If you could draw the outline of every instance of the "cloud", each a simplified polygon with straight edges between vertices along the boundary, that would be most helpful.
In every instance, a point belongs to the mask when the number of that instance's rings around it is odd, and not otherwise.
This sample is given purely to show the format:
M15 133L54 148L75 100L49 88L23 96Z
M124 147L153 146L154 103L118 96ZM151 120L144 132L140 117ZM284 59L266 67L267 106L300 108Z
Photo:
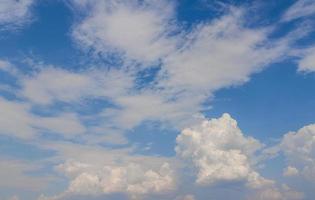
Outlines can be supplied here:
M149 120L166 122L179 129L192 124L203 109L202 103L212 96L213 92L223 88L244 83L250 79L250 75L263 69L268 65L280 59L288 50L292 38L285 37L278 41L267 40L272 31L270 27L256 29L246 28L244 13L241 9L232 8L221 16L209 22L200 23L187 30L183 28L183 24L175 19L175 5L161 1L124 1L114 2L109 0L104 2L96 1L72 1L75 9L87 15L73 27L73 36L76 42L83 48L91 49L97 52L101 52L105 58L113 54L123 63L121 68L130 71L134 78L132 83L134 87L123 94L118 95L112 100L119 107L104 111L103 115L113 124L124 129L129 129L135 127L145 120ZM157 74L151 74L152 82L142 85L137 84L137 79L142 79L141 74L146 70L151 70L153 65L158 67Z
M40 198L55 199L67 199L71 197L88 195L89 196L100 196L120 193L128 195L131 198L137 199L155 194L158 195L174 191L177 187L176 178L176 165L172 158L159 157L138 155L134 153L132 148L124 148L112 149L94 145L80 144L76 144L69 142L47 142L39 142L38 146L45 149L55 150L56 154L47 160L55 163L56 172L64 176L69 180L69 184L66 190L58 195L50 197L43 196Z
M15 67L8 61L6 60L0 60L0 70L3 71L7 72L12 73L16 71Z
M285 13L282 18L283 21L289 21L301 18L310 16L315 14L315 5L314 1L310 0L305 0L301 1L296 1Z
M90 13L88 17L81 22L74 28L73 35L78 42L80 46L86 46L94 49L98 52L105 53L121 53L130 59L134 59L145 62L152 62L157 60L171 52L174 46L168 36L172 27L169 24L173 14L173 8L172 4L165 1L139 1L135 0L129 1L117 1L108 0L104 1L93 1L86 3L74 1L77 6L79 2L80 7L85 4L86 8L86 12Z
M26 190L37 191L37 192L41 191L47 187L50 182L56 180L56 177L51 176L47 175L39 176L30 175L29 173L37 170L42 166L37 163L33 163L25 161L0 158L0 176L1 174L0 187L3 188L11 189Z
M77 195L88 195L97 196L115 193L122 193L126 194L131 198L138 199L142 196L169 192L176 188L176 178L174 169L165 158L159 158L131 155L129 155L128 151L114 150L86 146L61 144L56 146L56 143L52 143L53 148L60 149L61 159L67 159L72 157L72 160L67 160L56 166L57 172L62 174L69 178L69 185L66 191L54 197L50 197L53 199L62 199ZM47 148L48 145L43 145Z
M288 166L285 170L284 168L283 175L289 177L290 176L294 176L298 175L299 172L298 169L294 168L296 167Z
M33 144L45 149L54 150L55 155L47 159L57 165L56 170L69 179L69 185L65 192L55 198L63 198L68 195L126 193L132 198L138 198L138 195L150 195L156 193L166 193L176 187L176 164L186 167L194 167L197 187L201 185L207 188L212 185L223 182L232 182L243 183L250 189L261 192L256 199L284 199L283 192L290 194L291 189L285 188L277 189L273 181L262 177L257 170L256 157L263 145L254 138L245 136L239 128L236 121L226 114L217 119L206 120L201 114L205 108L203 103L213 96L214 92L224 88L245 83L250 80L251 75L262 70L270 64L279 60L289 52L290 44L299 37L294 31L283 38L271 40L269 36L273 33L275 27L251 28L246 25L244 10L232 8L217 18L206 22L201 22L187 29L182 23L176 20L175 5L164 1L93 1L80 1L74 0L72 5L80 18L73 27L72 35L76 43L83 49L92 51L103 58L118 58L118 66L91 67L86 70L69 70L53 66L42 66L28 75L13 73L18 80L19 87L16 92L17 99L0 98L0 110L4 112L0 117L0 133L29 140L37 139ZM105 141L118 144L129 144L123 134L145 121L159 121L180 130L184 128L177 138L176 157L169 158L137 155L132 147L113 149L98 145ZM280 145L290 160L290 175L293 168L306 173L314 174L312 149L309 153L298 149L309 149L309 143L305 144L294 134L288 134ZM74 109L65 111L61 107L57 114L50 116L42 116L33 112L32 108L37 106L50 110L53 105L63 103L76 107L99 98L113 105L101 109L91 115L83 116ZM51 141L47 139L38 139L41 134L46 132L61 135L61 141ZM309 71L313 53L301 60L300 69ZM1 61L0 66L1 71L10 71L9 62ZM304 167L299 165L293 158L303 160ZM186 195L182 199L194 199L194 196ZM197 125L192 126L201 119L205 120ZM303 135L308 138L310 133L306 131ZM149 70L156 69L156 74ZM147 70L149 75L143 75ZM147 76L153 79L147 81ZM144 84L138 81L145 80ZM24 14L25 19L29 14Z
M31 16L30 9L34 2L33 0L18 0L20 1L12 0L2 0L0 6L0 25L10 26L14 25L15 26L20 25L26 22L30 19L30 14Z
M306 49L301 57L301 58L298 63L298 71L303 72L314 72L315 70L315 63L314 65L315 59L315 48L309 48L311 49Z
M304 127L295 132L290 132L284 135L282 140L279 146L280 149L284 154L288 163L290 168L295 169L294 171L300 172L299 174L303 176L303 177L312 181L315 181L314 170L315 172L315 142L314 138L315 134L315 125L311 124Z
M71 181L68 191L71 193L86 193L90 194L105 193L111 193L124 192L129 193L133 195L138 194L144 194L153 193L171 190L174 186L173 173L167 163L163 164L158 171L154 171L150 169L146 170L137 164L131 163L126 166L120 167L106 166L98 172L82 173L78 175L75 179Z
M65 101L73 101L81 97L81 91L85 91L89 89L91 85L91 80L87 77L83 75L68 72L64 70L58 69L48 69L43 70L34 76L28 78L27 76L24 80L22 84L24 88L23 95L30 100L35 103L47 104L52 102L54 98L58 100Z
M188 166L192 165L197 170L196 181L197 184L205 185L214 184L219 182L232 181L245 181L248 186L254 188L259 188L272 183L272 182L260 176L254 169L252 163L251 164L255 152L263 146L253 138L249 137L245 137L237 125L237 122L233 119L228 114L224 114L221 118L208 120L203 121L201 124L191 128L187 128L183 130L176 140L177 141L176 152L178 156L188 162Z
M0 108L3 114L0 115L0 130L1 134L4 134L13 135L20 138L30 138L34 134L34 130L31 126L32 117L30 116L28 112L29 106L25 104L19 102L15 102L9 101L1 97L0 100ZM17 127L17 123L19 124Z
M45 132L49 132L58 134L62 135L66 138L72 138L84 133L85 129L76 115L72 113L65 113L54 116L42 116L36 115L31 112L31 106L24 102L8 100L4 98L0 97L0 108L4 114L0 115L0 134L2 134L28 140L33 139L41 133Z

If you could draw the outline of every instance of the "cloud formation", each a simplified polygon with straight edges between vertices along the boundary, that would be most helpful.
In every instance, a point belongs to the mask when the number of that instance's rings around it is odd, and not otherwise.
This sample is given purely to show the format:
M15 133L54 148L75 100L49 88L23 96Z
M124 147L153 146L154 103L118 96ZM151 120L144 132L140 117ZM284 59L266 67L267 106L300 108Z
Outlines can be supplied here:
M196 179L196 183L204 185L213 184L224 181L245 181L248 186L254 188L259 188L272 183L272 181L263 178L254 170L252 160L255 152L263 146L253 138L244 136L240 129L239 129L235 120L231 118L229 114L224 114L221 118L204 121L201 124L191 128L184 129L176 139L177 143L176 149L177 155L186 160L193 165L197 172Z
M315 179L314 173L315 171L314 165L315 163L315 142L314 138L315 134L315 125L311 124L304 127L295 132L290 132L284 135L280 145L280 148L286 157L287 161L289 165L286 172L286 175L298 175L298 171L305 178L314 181Z
M33 0L21 0L17 1L13 0L2 0L0 6L0 24L2 27L0 30L4 29L3 28L3 27L12 25L15 26L22 24L28 20L30 19L30 14L31 16L30 9L34 2Z
M283 16L283 20L286 21L294 20L297 19L305 17L314 15L315 13L315 5L314 1L310 0L306 0L302 1L297 1L287 10Z
M315 58L314 60L315 54L315 49L313 48L311 48L306 50L302 53L303 55L301 57L301 58L298 63L298 71L303 72L314 72L315 70L315 64L314 66Z
M84 195L102 198L102 195L121 193L132 199L146 198L151 200L153 195L163 199L165 194L170 200L194 200L198 198L197 192L201 190L211 193L215 186L225 184L228 191L235 182L252 199L272 200L303 199L303 194L263 176L259 169L264 145L252 137L244 135L233 118L227 113L216 119L205 119L204 114L205 107L204 103L213 97L215 92L221 89L246 83L255 74L292 53L292 44L307 34L309 30L289 31L278 38L272 36L278 29L274 25L253 27L246 23L246 9L231 7L214 19L197 23L190 27L176 19L176 4L167 1L147 0L116 1L112 0L73 0L68 2L74 13L76 20L71 28L71 36L74 41L86 54L93 64L82 69L68 69L47 64L42 64L30 69L29 73L25 73L18 67L6 60L0 60L0 72L12 76L16 85L2 84L0 90L5 89L12 97L4 95L0 97L0 109L4 114L0 114L0 134L27 142L43 150L51 150L55 154L44 160L55 167L52 171L64 177L69 183L61 194L51 197L40 196L40 199L69 199ZM283 172L283 176L297 176L301 174L314 181L314 135L315 131L314 124L285 135L277 150L284 152L289 165ZM157 122L180 133L176 140L176 155L169 157L153 155L141 155L126 137L128 133L145 122ZM29 18L33 0L5 1L0 7L0 24L20 24ZM46 180L25 176L24 169L33 171L33 167L4 159L0 159L3 169L7 163L10 167L8 174L19 178L6 182L0 180L0 184L10 187L24 187L25 182L38 186ZM285 13L280 23L288 23L295 19L300 19L314 14L312 1L298 1ZM310 48L304 50L297 70L307 72L314 71L314 49ZM102 105L95 110L82 114L80 109L89 103L93 104L99 100ZM191 174L177 174L180 169L192 169L195 183L184 182ZM103 64L103 59L114 64ZM23 181L23 186L14 183Z

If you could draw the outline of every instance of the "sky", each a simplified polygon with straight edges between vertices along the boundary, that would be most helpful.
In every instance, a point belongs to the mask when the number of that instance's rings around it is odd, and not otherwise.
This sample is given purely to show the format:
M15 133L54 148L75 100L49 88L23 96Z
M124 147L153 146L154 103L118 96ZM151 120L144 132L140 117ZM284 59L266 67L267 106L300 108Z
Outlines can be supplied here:
M0 0L0 200L233 200L312 200L315 194L315 0L305 0L143 0Z

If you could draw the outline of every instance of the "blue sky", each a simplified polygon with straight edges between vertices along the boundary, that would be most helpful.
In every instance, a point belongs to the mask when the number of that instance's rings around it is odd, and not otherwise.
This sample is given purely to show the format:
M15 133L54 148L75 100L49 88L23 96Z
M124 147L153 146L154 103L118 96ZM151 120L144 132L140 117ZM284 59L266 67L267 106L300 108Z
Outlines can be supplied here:
M311 0L255 1L217 0L213 1L203 0L164 1L152 0L60 0L56 1L22 0L18 1L2 0L0 7L0 199L13 200L129 199L136 200L217 200L222 199L245 200L311 200L314 195L315 175L315 92L315 2Z

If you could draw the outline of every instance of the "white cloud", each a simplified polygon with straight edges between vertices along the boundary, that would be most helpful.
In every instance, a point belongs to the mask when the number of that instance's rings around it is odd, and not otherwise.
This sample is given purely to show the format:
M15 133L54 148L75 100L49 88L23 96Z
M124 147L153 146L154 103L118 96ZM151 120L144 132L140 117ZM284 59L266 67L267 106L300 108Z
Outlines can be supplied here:
M40 103L45 104L50 103L54 99L68 101L72 100L73 101L81 97L81 91L85 91L91 88L91 80L87 77L83 75L68 72L64 70L59 69L51 69L47 68L34 76L25 79L22 84L24 88L23 95L31 100L36 103Z
M188 35L183 47L179 49L165 59L165 64L164 69L167 76L169 77L164 84L181 89L195 91L201 93L205 93L219 89L228 86L245 82L249 79L249 75L261 69L267 64L283 54L277 46L270 47L266 41L267 31L262 29L253 30L243 27L243 19L242 13L238 10L233 10L224 16L209 23L201 24L191 31Z
M67 138L72 138L76 136L84 134L86 132L86 128L82 124L76 115L77 114L69 113L64 113L66 114L59 115L55 117L37 117L36 122L37 123L33 123L35 127L40 129L43 131L47 131L61 134Z
M254 169L251 162L255 152L263 146L256 140L250 137L245 137L237 125L237 122L227 114L225 114L220 118L203 121L200 125L190 128L184 129L176 139L177 143L176 149L177 155L192 164L197 171L197 175L196 182L203 185L212 184L223 181L246 181L248 186L254 188L259 188L272 183L272 181L267 180L260 176Z
M58 115L49 117L45 117L36 115L31 112L31 107L29 104L18 101L11 101L0 97L0 110L3 112L0 116L0 134L2 134L24 139L33 139L37 135L43 132L50 132L62 135L66 138L72 138L81 135L85 132L85 128L75 114L71 113L65 113Z
M68 191L71 193L86 194L108 193L123 192L130 193L131 195L140 194L144 194L160 192L171 190L174 186L173 173L167 163L164 164L156 171L149 169L144 169L138 164L131 163L126 166L104 166L104 168L97 172L94 171L89 173L87 172L82 173L75 177L75 179L71 181Z
M49 183L56 179L52 176L34 176L27 174L30 172L38 170L41 166L36 163L32 163L24 161L19 160L5 159L1 158L0 161L0 177L1 175L0 183L0 187L2 188L22 190L41 191L47 187Z
M315 48L311 48L306 50L305 50L302 56L301 60L299 60L298 65L298 71L305 72L314 72L315 70Z
M103 195L114 193L122 193L126 194L131 198L138 199L143 196L154 194L158 194L170 192L176 189L176 175L174 162L172 158L135 155L132 153L132 149L128 148L122 149L113 149L92 145L82 145L65 142L41 142L38 146L46 149L57 150L56 155L48 159L57 164L55 168L57 172L66 176L69 180L69 185L67 189L60 194L53 197L48 197L42 196L41 199L66 199L73 196L79 195L90 195L94 196Z
M138 199L143 195L149 195L153 193L158 193L171 191L176 188L174 172L168 163L156 164L149 167L147 163L142 164L130 162L123 165L97 165L96 163L88 164L75 161L68 161L63 164L61 164L57 167L58 171L64 174L70 178L70 183L68 189L61 194L54 197L57 199L74 195L98 195L116 193L123 193L128 194L131 198Z
M294 168L296 167L288 166L285 170L284 168L283 175L289 177L290 176L294 176L298 175L299 172L298 169Z
M80 45L85 45L93 48L98 52L106 53L115 52L119 52L125 54L130 59L135 59L140 61L149 62L155 61L171 52L174 46L170 40L166 39L167 35L171 28L168 23L172 15L173 10L171 4L166 1L143 1L141 2L136 0L128 1L116 1L108 0L106 1L95 1L87 6L86 12L90 13L89 16L76 26L73 33L74 37L78 40ZM84 3L76 1L81 7Z
M289 21L300 18L306 17L315 14L315 2L312 0L298 0L286 11L282 18L283 21Z
M13 135L20 138L28 138L32 137L34 133L34 129L31 127L32 117L28 112L29 106L20 102L15 102L9 101L3 98L0 98L0 108L1 112L0 119L0 133L3 134Z
M311 124L300 129L296 132L290 132L285 134L279 146L281 151L283 152L286 157L289 166L295 168L299 173L301 175L307 179L315 181L315 174L314 176L315 166L315 125Z
M92 48L99 52L107 53L113 51L123 52L120 58L124 61L126 68L137 74L144 68L152 66L147 62L159 61L161 68L153 82L138 90L131 90L114 98L114 102L118 105L120 109L106 110L104 114L112 124L127 129L132 128L145 120L165 121L180 129L191 124L199 114L202 109L202 103L211 96L213 92L219 89L248 81L251 74L257 72L281 57L288 49L289 39L285 39L275 42L267 42L269 32L265 29L250 29L245 27L242 12L237 9L233 9L221 17L208 23L201 23L195 26L190 31L180 29L180 23L174 19L174 5L160 1L144 1L140 3L136 1L121 1L115 3L110 1L101 1L86 2L74 1L74 5L89 14L75 26L73 31L75 40L84 47ZM130 59L135 59L142 67L132 67L128 65ZM178 31L173 33L171 38L168 34L175 30ZM134 86L138 85L133 81Z
M123 132L134 127L147 120L153 120L165 122L179 129L190 126L194 120L199 120L204 101L213 95L214 91L227 87L244 83L249 80L251 75L263 69L269 64L281 58L288 50L292 38L288 36L276 41L267 40L272 28L251 29L246 27L241 10L233 9L222 16L210 22L196 24L189 30L181 30L181 24L174 19L174 5L161 1L104 1L90 1L72 1L87 13L86 17L73 27L73 35L78 44L84 48L91 48L104 56L118 52L124 64L116 69L102 70L70 71L50 66L46 66L29 76L17 76L22 87L18 94L23 101L10 101L0 97L0 110L4 112L0 117L0 133L29 139L44 131L58 133L67 138L85 137L88 144L81 145L68 142L56 142L40 141L39 147L57 151L51 160L57 163L65 163L56 168L69 178L70 184L66 192L60 195L81 194L104 194L116 192L128 193L131 197L135 195L165 192L175 187L175 174L166 158L131 156L132 149L111 150L95 145L98 141L107 141L112 140L118 143L127 143L126 138L121 137ZM199 125L184 129L177 138L176 154L197 171L196 182L203 185L214 184L218 182L242 181L250 188L261 189L260 199L279 199L283 193L273 188L273 181L265 179L256 171L255 153L262 148L262 144L253 138L244 136L237 124L227 113L218 119L206 120ZM43 117L30 112L33 105L48 106L60 101L72 104L99 97L110 101L117 107L103 110L93 116L93 120L100 121L100 125L91 128L83 125L79 114L71 113L63 113L50 117ZM158 62L161 69L150 84L144 84L139 90L136 79L139 73ZM286 147L288 142L284 140L281 147L292 148L294 152L288 151L287 155L293 154L300 159L305 155L294 150L300 145L308 146L300 143ZM306 160L307 166L302 168L305 173L313 173L312 165ZM308 67L312 60L305 57L305 61L301 60L301 66ZM7 63L0 63L0 69L7 70ZM300 171L301 166L291 165ZM195 199L189 195L183 199ZM314 156L304 152L308 158ZM94 136L96 132L103 135ZM269 191L262 191L267 187ZM74 160L66 162L70 158Z
M32 0L1 0L0 9L0 25L18 25L28 20L30 16L30 9L34 1Z

